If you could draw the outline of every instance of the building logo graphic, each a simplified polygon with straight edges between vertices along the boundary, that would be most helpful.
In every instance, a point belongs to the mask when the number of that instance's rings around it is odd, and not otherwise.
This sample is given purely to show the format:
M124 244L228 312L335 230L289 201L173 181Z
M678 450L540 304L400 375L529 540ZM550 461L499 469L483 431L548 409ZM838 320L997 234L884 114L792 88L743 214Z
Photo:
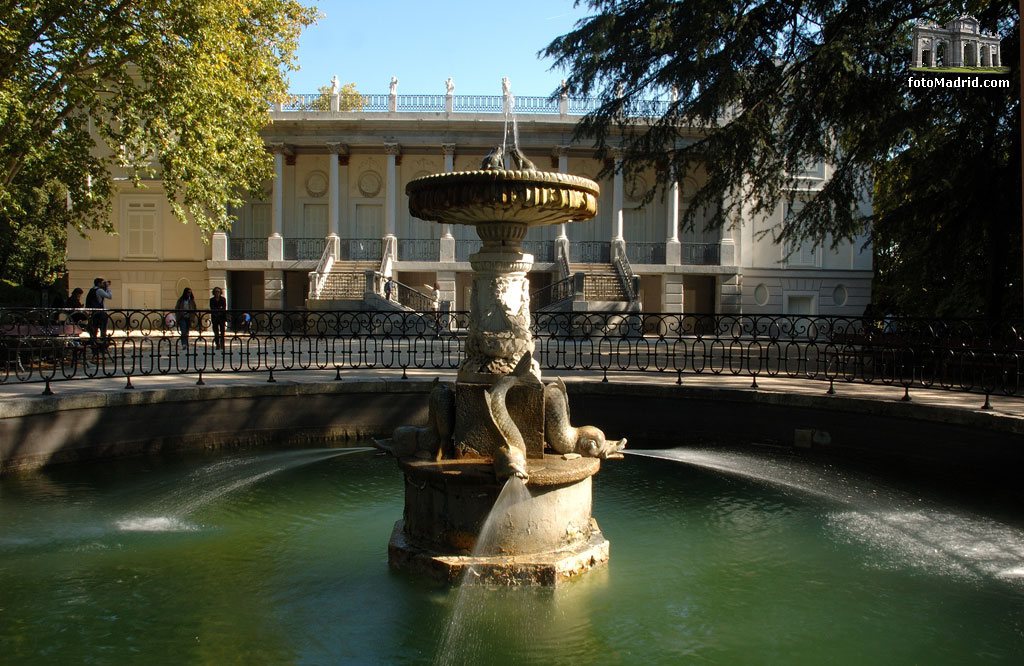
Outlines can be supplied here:
M946 72L999 73L1007 70L1002 66L1000 38L997 34L988 33L982 30L978 21L973 16L960 16L942 26L928 21L919 21L914 25L911 69L916 72Z

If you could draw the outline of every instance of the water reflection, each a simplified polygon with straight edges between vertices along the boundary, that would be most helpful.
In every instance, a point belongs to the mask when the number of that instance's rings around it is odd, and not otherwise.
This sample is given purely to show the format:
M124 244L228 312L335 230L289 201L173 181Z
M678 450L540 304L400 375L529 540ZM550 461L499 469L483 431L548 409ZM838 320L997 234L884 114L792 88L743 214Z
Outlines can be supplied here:
M1024 650L1024 547L1020 530L1007 523L838 469L804 466L786 458L678 449L606 464L594 480L594 514L612 547L609 565L558 589L470 588L472 612L465 614L452 663L527 664L829 663L904 663L955 664L1015 660ZM390 460L367 453L320 450L189 458L141 459L0 478L0 636L5 664L66 663L434 663L456 604L456 591L387 568L387 541L402 510L402 477Z

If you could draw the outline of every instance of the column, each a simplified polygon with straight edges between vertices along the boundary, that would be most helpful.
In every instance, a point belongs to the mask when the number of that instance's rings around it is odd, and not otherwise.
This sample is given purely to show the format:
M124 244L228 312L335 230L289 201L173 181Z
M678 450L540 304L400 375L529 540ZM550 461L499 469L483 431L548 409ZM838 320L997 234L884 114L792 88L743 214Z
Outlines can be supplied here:
M439 260L443 263L455 263L455 240L452 233L452 225L445 222L442 226L442 233L439 243ZM441 143L444 160L444 173L454 172L454 159L456 144L452 143ZM438 279L444 299L452 300L454 309L455 292L454 273L451 274L451 292L449 296L445 282L441 280L441 273L438 273Z
M665 261L666 265L679 265L681 261L681 245L678 237L679 215L679 181L674 177L670 183L668 191L667 201L666 230L666 252Z
M614 169L613 184L613 236L611 240L611 256L613 260L621 254L625 254L623 202L623 175L621 170L622 164L622 150L613 148Z
M340 164L342 156L348 157L348 145L340 143L328 143L327 146L330 153L329 161L330 167L328 196L328 236L340 237L340 211L341 207L339 181L340 177Z
M289 146L285 144L268 144L268 148L274 153L274 174L272 200L272 227L271 234L268 240L268 253L267 260L272 261L283 261L283 218L284 192L284 174L285 156L293 154Z
M569 145L558 145L553 148L553 154L558 158L558 172L564 174L568 173L568 155ZM560 240L564 239L568 241L567 232L567 223L564 222L559 225L559 232L557 238Z
M742 212L736 212L733 223L724 223L720 230L720 239L719 243L720 253L719 266L737 266L740 259L738 252L737 240L742 241L740 230L742 226ZM724 196L720 205L723 210L737 194L736 190Z
M444 158L444 173L450 173L454 171L454 157L456 145L453 143L445 143L441 145ZM451 231L451 224L445 222L442 226L442 238L453 238Z
M398 183L397 170L401 153L401 146L396 143L385 143L384 147L387 154L386 182L385 221L386 237L394 238L396 234L397 204L398 196Z
M554 242L555 248L555 258L557 263L560 248L567 260L570 256L570 241L567 234L567 226L568 222L559 223L558 234ZM569 145L556 145L552 151L552 155L558 159L558 169L559 173L568 173L568 157ZM560 278L567 278L567 275L559 275Z

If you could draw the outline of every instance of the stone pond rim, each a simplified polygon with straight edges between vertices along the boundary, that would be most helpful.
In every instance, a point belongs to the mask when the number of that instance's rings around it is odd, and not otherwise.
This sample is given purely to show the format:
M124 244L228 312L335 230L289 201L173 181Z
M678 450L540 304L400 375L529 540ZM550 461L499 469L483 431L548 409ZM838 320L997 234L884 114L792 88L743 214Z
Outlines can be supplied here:
M406 185L410 213L423 220L457 224L476 225L496 222L517 223L529 227L587 220L596 216L600 188L597 183L587 178L563 173L528 170L477 170L436 174L415 179Z

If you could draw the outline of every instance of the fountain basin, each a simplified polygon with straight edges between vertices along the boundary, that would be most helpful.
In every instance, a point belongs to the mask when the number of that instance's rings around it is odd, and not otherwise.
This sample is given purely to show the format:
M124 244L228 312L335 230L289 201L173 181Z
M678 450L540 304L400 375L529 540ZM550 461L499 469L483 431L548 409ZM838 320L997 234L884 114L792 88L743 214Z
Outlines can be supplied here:
M506 236L509 225L489 231L488 226L506 223L528 227L562 223L568 220L585 220L593 218L597 212L597 199L600 193L598 184L587 178L561 173L524 170L479 170L436 174L418 178L406 184L410 214L424 220L477 226L483 241Z
M402 459L399 464L405 475L405 497L404 518L396 523L389 546L389 560L393 568L420 573L445 582L457 582L468 566L488 582L503 584L556 584L607 562L609 546L591 515L592 477L600 468L600 461L592 458L564 459L556 454L529 460L529 492L516 502L499 502L503 486L496 481L491 461L470 459L434 461ZM481 540L481 531L493 508L492 527L484 544Z

